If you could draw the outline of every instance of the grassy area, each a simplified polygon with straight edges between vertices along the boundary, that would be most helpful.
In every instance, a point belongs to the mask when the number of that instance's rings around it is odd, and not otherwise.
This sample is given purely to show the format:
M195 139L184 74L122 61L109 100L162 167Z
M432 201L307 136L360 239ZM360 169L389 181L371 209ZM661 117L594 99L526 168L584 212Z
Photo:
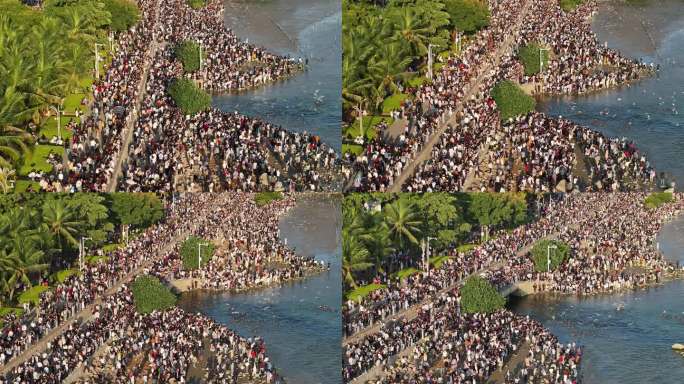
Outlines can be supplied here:
M386 285L380 284L368 284L370 285L360 286L351 291L346 294L346 299L356 301L363 298L372 292L377 290L386 288Z
M22 308L8 307L0 307L0 318L13 313L14 314L18 316L20 316L24 312Z
M437 256L430 258L429 262L431 266L437 269L441 268L441 266L448 260L452 258L449 256L444 255L442 256Z
M457 251L463 253L469 252L470 251L479 245L477 244L462 244L457 247Z
M15 187L14 192L17 193L21 193L25 192L31 187L33 191L39 191L41 188L39 183L34 181L17 179L15 183Z
M76 110L84 110L85 106L81 105L82 100L86 97L86 93L75 93L70 95L65 98L63 104L63 108L65 113L75 113Z
M45 172L49 172L52 170L52 166L47 161L47 157L51 152L60 155L58 156L63 156L64 148L60 146L44 145L38 145L33 148L33 153L28 157L24 159L24 163L17 171L17 176L26 176L33 170Z
M17 301L21 304L26 303L31 303L37 305L39 301L40 294L48 290L50 288L42 285L38 285L31 288L20 294Z
M646 197L644 201L645 206L650 209L655 209L663 205L663 204L670 203L674 201L674 197L672 193L666 192L655 192Z
M506 80L498 83L491 92L492 98L496 101L500 114L501 121L506 121L511 118L526 114L534 110L536 106L536 100L532 97L528 95L516 84L510 81Z
M350 153L358 156L360 154L363 152L363 146L356 144L342 144L342 153Z
M207 1L205 0L186 0L189 6L194 9L199 9L204 7L205 5L206 7Z
M406 268L394 273L394 277L400 280L402 280L415 274L421 271L417 269L412 267L408 267L410 268Z
M56 116L52 116L45 121L39 131L39 136L44 136L48 139L58 136L57 121ZM60 120L61 120L61 135L64 140L67 141L72 137L73 133L71 130L65 128L68 123L73 120L76 121L78 120L74 117L68 117L62 116Z
M257 206L264 206L269 204L274 201L282 200L284 195L280 192L259 192L254 197L254 201Z
M375 127L379 124L384 121L386 122L388 126L393 123L393 119L383 116L365 116L362 120L362 127L365 132L365 137L369 140L373 140L377 135L377 131ZM359 124L357 119L354 123L346 127L344 134L347 138L351 139L355 138L361 134Z
M400 108L402 102L408 98L408 94L403 93L399 93L390 96L386 98L383 102L382 107L382 111L386 114L392 111L396 110Z
M572 11L584 2L584 0L560 0L560 6L564 11L568 12Z
M73 268L71 269L67 269L59 271L53 274L54 279L59 283L63 283L66 279L73 275L78 274L78 270Z
M101 262L105 262L109 260L109 257L105 256L87 256L85 259L87 264L96 264Z
M418 76L409 80L407 83L410 87L418 87L424 84L429 82L429 78L422 76Z
M114 251L118 249L122 248L126 245L123 243L112 243L110 244L106 244L102 246L102 250L107 253L108 252Z

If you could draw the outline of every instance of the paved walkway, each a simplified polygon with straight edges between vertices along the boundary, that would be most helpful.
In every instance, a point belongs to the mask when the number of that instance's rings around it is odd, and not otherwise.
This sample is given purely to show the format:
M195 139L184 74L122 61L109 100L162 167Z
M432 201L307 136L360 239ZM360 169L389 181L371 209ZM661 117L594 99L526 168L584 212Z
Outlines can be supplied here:
M402 171L399 177L394 180L393 184L390 188L389 192L401 192L402 186L415 172L416 167L426 161L431 157L432 150L449 125L456 125L456 117L463 109L463 102L459 102L451 118L442 123L430 137L420 151L406 167ZM467 100L477 93L483 81L492 68L496 68L500 63L502 57L512 49L515 38L523 22L532 3L531 1L527 1L523 7L517 20L514 29L515 33L511 33L499 48L494 56L494 60L490 61L481 67L478 76L472 80L466 87L462 100Z
M5 375L13 369L26 361L32 356L41 352L46 349L48 343L56 339L72 325L79 320L83 322L89 321L92 317L95 306L103 302L104 297L114 294L125 284L131 281L138 275L142 273L144 269L149 267L155 258L151 258L133 270L108 289L106 290L104 294L97 298L90 304L63 323L50 331L38 341L34 343L27 349L17 356L13 358L10 362L0 368L0 376ZM185 238L185 233L174 238L174 240L168 243L159 250L158 254L162 254L170 251L176 243Z
M146 92L150 69L158 49L164 49L165 44L159 46L156 33L153 33L153 39L150 43L150 48L144 62L143 74L138 89L138 96L125 124L122 133L122 142L120 151L115 161L115 165L107 186L107 192L116 192L119 178L121 176L123 161L128 158L128 153L134 130L135 125L138 120L139 115ZM155 14L155 20L154 25L157 26L159 19L159 1L157 1L155 6L157 10Z
M530 349L530 345L528 342L524 341L522 345L518 349L511 357L502 368L497 370L492 374L487 382L489 384L501 384L505 383L506 372L510 371L511 373L515 372L518 365L523 363L528 354Z

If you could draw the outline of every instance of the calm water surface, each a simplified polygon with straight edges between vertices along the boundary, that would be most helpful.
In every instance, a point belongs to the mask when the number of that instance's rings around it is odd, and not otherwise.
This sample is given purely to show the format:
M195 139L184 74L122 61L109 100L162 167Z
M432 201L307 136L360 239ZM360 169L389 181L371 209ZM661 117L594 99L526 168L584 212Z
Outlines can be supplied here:
M309 58L309 70L284 82L241 93L214 97L214 105L221 109L230 112L237 110L247 115L260 117L294 131L305 131L320 135L324 141L340 152L341 146L341 6L339 0L230 0L225 3L225 22L241 38L265 47L275 52L293 57Z
M240 295L195 293L183 295L179 304L184 309L205 314L235 330L245 337L260 336L266 341L268 352L275 366L290 384L341 384L341 328L340 324L341 290L339 231L341 227L340 208L338 199L317 197L300 202L297 207L281 220L281 237L301 254L331 263L331 271L297 282ZM331 310L321 310L319 306L327 306Z
M669 384L682 383L684 376L684 358L671 350L671 344L684 342L684 281L678 280L653 288L615 295L605 295L584 299L569 297L552 299L532 296L513 303L513 307L518 313L527 314L540 321L558 335L562 342L576 342L584 347L584 359L582 363L583 382L589 384L618 383L622 384L655 383ZM684 216L664 226L658 237L660 248L667 258L684 264ZM624 306L624 310L618 311L617 306Z
M603 4L593 23L593 27L600 40L608 42L608 46L618 49L628 56L642 59L646 62L660 64L661 69L657 76L631 85L586 96L554 98L540 104L540 109L552 115L560 115L597 130L611 137L627 137L635 141L648 156L656 170L665 172L676 179L678 189L684 188L684 1L678 0L651 1L639 6L632 6L611 2Z

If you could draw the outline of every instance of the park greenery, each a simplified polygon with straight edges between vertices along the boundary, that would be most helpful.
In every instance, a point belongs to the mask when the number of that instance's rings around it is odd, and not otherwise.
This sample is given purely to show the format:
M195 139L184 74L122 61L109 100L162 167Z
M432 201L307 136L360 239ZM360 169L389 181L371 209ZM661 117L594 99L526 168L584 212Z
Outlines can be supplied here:
M576 8L584 2L586 0L560 0L560 5L563 10L567 12L573 11Z
M569 258L570 254L570 246L566 243L561 241L544 239L536 242L530 252L533 263L534 263L536 272L545 272L548 270L556 270L563 262Z
M467 278L463 286L460 291L461 299L461 308L466 313L492 313L504 307L506 299L500 295L494 287L485 279L479 276L472 276Z
M176 295L156 277L147 275L137 277L131 285L131 288L137 312L144 314L148 314L154 311L162 311L174 306L177 300Z
M94 80L95 44L100 43L101 56L105 56L109 46L109 32L127 30L139 17L136 4L125 0L46 0L39 9L25 6L18 0L0 0L0 104L0 177L3 190L14 188L15 179L24 178L28 167L22 167L27 159L31 159L39 167L43 164L42 153L34 154L34 138L44 134L50 123L55 124L56 109L73 114L80 106L80 102L90 91L90 87ZM26 180L17 180L17 185L27 185ZM55 151L62 149L53 145Z
M491 95L495 101L500 114L501 121L507 121L512 118L534 111L536 106L536 102L534 98L528 95L516 84L508 80L504 80L496 84L492 90Z
M416 85L427 79L417 79L420 73L426 73L428 46L433 45L433 54L446 53L455 50L454 43L457 33L471 34L486 26L489 20L489 11L485 1L477 0L413 0L365 1L343 0L343 62L342 66L343 86L343 109L345 121L352 122L354 110L360 108L372 114L387 112L390 106L382 106L385 100L403 92L407 87Z
M169 87L168 92L176 104L182 111L185 115L193 115L209 108L211 101L211 96L195 84L192 80L185 78L176 78Z
M459 248L467 252L474 244L486 238L491 230L513 228L529 221L528 202L534 196L521 193L459 193L455 194L441 193L417 194L404 193L396 194L370 193L346 195L343 204L343 228L342 232L343 278L347 296L368 293L363 287L377 275L387 275L402 279L420 270L421 243L429 238L432 257L429 264L437 268L448 259L444 251L448 248ZM411 265L403 265L391 256L398 252L407 254L416 262Z
M540 62L544 67L548 67L549 55L549 51L544 49L538 43L529 43L518 50L518 57L523 65L525 75L529 76L537 74L541 71Z
M187 0L187 4L192 8L195 9L199 9L205 7L207 4L207 0Z
M36 300L41 290L49 289L49 283L58 283L77 273L79 245L81 238L88 238L84 243L89 254L100 248L104 251L104 245L118 242L118 232L115 227L128 222L139 223L137 228L141 230L159 220L161 216L151 219L147 217L142 219L135 216L149 216L145 210L138 210L127 216L121 216L120 207L125 206L120 201L122 194L107 194L85 193L63 194L53 193L51 194L14 194L0 195L0 307ZM155 195L133 194L136 198L149 200ZM102 261L103 256L96 258L88 258L90 262ZM40 286L46 288L33 288Z
M200 46L196 42L187 40L182 42L178 43L174 50L174 55L181 63L185 72L188 73L196 71L200 68Z
M674 194L667 192L653 192L646 197L644 203L647 208L651 209L655 209L663 205L663 204L670 203L674 201Z
M207 264L214 255L215 245L208 240L193 236L189 236L182 244L180 249L180 253L182 260L184 269L189 270L196 270ZM201 254L201 260L199 259Z
M283 196L281 192L270 192L260 192L255 194L254 199L256 206L264 206L269 204L274 201L282 200Z

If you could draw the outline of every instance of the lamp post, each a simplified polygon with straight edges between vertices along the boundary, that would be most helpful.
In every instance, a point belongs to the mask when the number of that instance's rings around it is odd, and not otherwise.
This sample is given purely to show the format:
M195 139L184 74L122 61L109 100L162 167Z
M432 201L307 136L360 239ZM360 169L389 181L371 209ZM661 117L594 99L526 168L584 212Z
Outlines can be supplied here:
M100 59L99 54L99 47L104 45L99 43L94 43L95 47L95 69L96 79L99 79L99 63Z
M432 70L433 64L433 59L432 48L434 47L438 47L438 46L433 44L429 44L428 47L428 79L432 80L433 74L433 68Z
M61 134L61 110L59 105L56 107L51 106L51 109L57 113L57 135L61 142L62 137Z
M549 50L549 48L545 48L541 47L539 49L539 62L540 66L539 71L541 73L543 69L543 65L544 59L543 61L544 55L543 57L543 52L548 52Z
M198 271L200 270L201 266L201 247L204 246L206 247L210 244L206 243L198 243Z
M80 238L79 249L79 271L83 271L84 267L84 263L85 245L85 240L90 240L93 238L87 237L82 237Z
M550 263L551 265L550 256L550 250L553 249L554 249L554 253L557 248L558 247L554 244L549 244L547 247L547 273L550 272Z

